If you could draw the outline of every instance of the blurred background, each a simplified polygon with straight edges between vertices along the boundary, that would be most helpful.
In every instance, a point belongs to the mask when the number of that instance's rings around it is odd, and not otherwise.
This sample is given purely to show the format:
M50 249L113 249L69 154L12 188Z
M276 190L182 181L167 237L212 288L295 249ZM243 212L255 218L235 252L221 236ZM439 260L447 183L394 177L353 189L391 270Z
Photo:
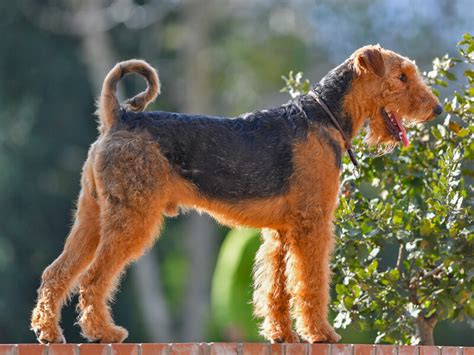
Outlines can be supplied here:
M69 228L75 199L79 190L80 171L89 146L97 136L94 104L106 73L117 61L133 58L144 58L159 70L163 93L150 109L232 116L248 111L284 103L289 97L279 89L285 84L280 77L291 70L302 71L314 82L364 44L377 43L415 59L422 72L430 70L432 59L454 50L463 33L474 30L474 0L358 0L349 2L340 0L289 0L285 1L255 0L102 0L19 0L0 2L0 31L3 37L0 48L0 305L0 342L34 342L34 335L29 330L29 320L42 270L59 255ZM216 224L209 217L188 213L167 221L166 227L154 248L128 270L113 306L116 321L130 330L129 342L162 341L181 341L258 340L256 321L251 319L251 298L250 275L252 256L258 244L239 249L250 254L245 257L232 255L230 246L219 256L219 265L240 257L245 261L232 266L235 277L230 277L225 265L216 269L218 254L229 230ZM436 330L437 343L473 345L472 330L464 323L441 323ZM63 311L62 325L68 342L83 341L74 323L76 297ZM369 329L363 333L349 329L343 333L343 342L374 342L374 333ZM131 96L145 86L140 80L128 77L120 88L121 98Z

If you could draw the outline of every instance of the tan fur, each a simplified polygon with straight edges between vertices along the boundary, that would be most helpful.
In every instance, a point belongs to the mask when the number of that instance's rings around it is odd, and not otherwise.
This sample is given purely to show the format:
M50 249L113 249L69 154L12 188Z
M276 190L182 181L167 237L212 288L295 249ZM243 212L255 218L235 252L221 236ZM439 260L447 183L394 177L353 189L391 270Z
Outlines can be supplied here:
M143 60L130 60L118 63L107 75L104 81L100 98L98 112L100 116L100 120L101 124L99 128L99 132L103 133L111 127L117 116L120 106L116 94L118 82L124 77L129 74L134 73L142 75L147 80L147 86L146 90L129 99L125 103L127 108L133 111L139 112L144 110L160 93L160 84L157 71Z
M439 103L437 98L426 85L420 75L414 62L392 51L384 49L378 46L366 46L355 52L353 56L355 69L359 74L353 82L351 91L345 96L344 109L352 115L354 131L356 134L365 121L369 118L370 131L366 141L371 145L377 145L383 143L391 143L395 142L386 129L380 110L382 106L388 111L396 111L410 122L423 122L433 118L433 108ZM381 77L373 72L375 69L369 69L362 58L367 57L366 51L372 52L372 56L383 58L385 75ZM407 83L400 82L399 77L403 72L407 77ZM373 54L374 50L380 54Z
M113 323L108 303L124 268L152 245L159 232L164 214L176 214L179 207L197 209L211 214L219 221L231 226L242 225L265 229L262 245L256 257L254 299L256 316L263 317L262 335L272 341L298 341L299 337L309 342L337 342L340 338L327 321L330 278L329 262L334 242L332 221L337 203L340 171L329 157L334 153L321 137L323 132L315 125L307 139L293 146L294 168L289 191L282 196L233 203L204 198L193 185L176 174L162 154L156 141L145 133L110 130L120 106L114 92L119 81L126 73L136 73L146 76L148 89L127 102L131 110L142 110L160 93L157 73L146 62L134 60L115 65L105 80L99 106L100 136L92 146L84 166L75 221L61 255L44 271L31 323L41 342L59 342L64 340L59 325L61 306L75 285L79 285L79 324L86 339L107 342L121 342L127 337L127 331ZM377 46L367 46L355 52L352 59L357 76L344 100L344 109L352 115L354 136L368 118L371 131L368 143L377 144L394 140L385 130L379 107L401 111L402 116L423 121L432 117L437 100L423 83L413 63L406 58ZM328 134L343 148L344 142L339 132L331 127ZM408 85L403 85L398 78L402 71L409 79ZM296 333L292 329L291 316L295 319Z

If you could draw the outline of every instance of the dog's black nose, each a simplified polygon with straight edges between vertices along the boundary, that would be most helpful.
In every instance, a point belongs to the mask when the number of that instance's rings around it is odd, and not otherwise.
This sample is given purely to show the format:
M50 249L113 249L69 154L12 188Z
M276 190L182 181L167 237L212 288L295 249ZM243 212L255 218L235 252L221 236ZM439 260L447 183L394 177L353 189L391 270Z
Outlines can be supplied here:
M437 115L440 115L443 111L443 107L441 105L437 105L434 109L434 113Z

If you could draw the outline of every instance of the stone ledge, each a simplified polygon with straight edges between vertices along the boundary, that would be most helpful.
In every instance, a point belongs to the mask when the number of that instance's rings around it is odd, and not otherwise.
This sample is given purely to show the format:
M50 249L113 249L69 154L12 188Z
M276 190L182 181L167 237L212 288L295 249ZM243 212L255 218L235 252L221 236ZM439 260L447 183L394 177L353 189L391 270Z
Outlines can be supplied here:
M266 355L274 354L285 355L365 355L474 355L474 347L428 346L403 346L381 345L351 344L279 344L257 343L147 343L140 344L124 343L122 344L53 344L49 345L35 344L0 344L0 355L169 355L173 354L194 355Z

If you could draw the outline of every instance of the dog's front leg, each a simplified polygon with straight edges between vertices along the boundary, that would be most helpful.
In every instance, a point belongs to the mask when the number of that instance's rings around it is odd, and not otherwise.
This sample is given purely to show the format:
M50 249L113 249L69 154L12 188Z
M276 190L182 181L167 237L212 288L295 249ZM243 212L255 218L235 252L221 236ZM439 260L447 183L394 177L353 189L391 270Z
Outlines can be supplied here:
M322 342L336 342L340 340L340 336L336 333L327 320L329 299L330 269L329 265L331 253L333 246L333 237L331 219L319 216L307 221L300 221L288 234L289 257L288 274L288 280L294 303L294 315L296 319L296 328L299 335L305 340L311 343Z

